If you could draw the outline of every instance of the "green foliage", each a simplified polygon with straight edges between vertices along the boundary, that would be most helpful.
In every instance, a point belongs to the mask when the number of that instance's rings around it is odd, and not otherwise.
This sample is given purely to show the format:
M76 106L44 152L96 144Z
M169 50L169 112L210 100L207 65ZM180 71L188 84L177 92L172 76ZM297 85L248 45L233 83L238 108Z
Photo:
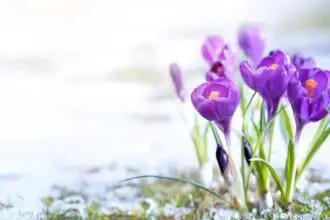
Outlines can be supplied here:
M315 135L313 140L309 148L305 157L302 161L298 171L297 180L301 177L303 173L312 159L319 150L325 141L326 141L330 134L330 127L329 125L330 121L329 116L322 120Z
M196 114L194 126L192 132L192 137L195 148L196 153L198 161L200 165L201 166L207 162L208 160L207 150L208 146L208 138L209 124L206 125L204 129L203 133L201 133L200 123L199 122L198 117Z
M228 204L229 204L224 197L220 195L216 192L215 191L204 186L191 180L180 178L175 177L171 177L155 175L140 175L142 176L138 176L122 180L118 183L122 183L133 180L145 178L152 178L168 180L173 181L184 183L187 183L192 185L213 195L221 199Z
M281 125L280 130L281 128L281 132L285 140L293 139L294 137L294 136L291 124L292 120L289 115L288 111L285 108L280 115L280 119Z
M295 151L294 147L295 148L294 144L292 140L289 140L286 163L286 189L285 200L286 204L287 204L292 201L292 197L294 192L295 186L295 176L296 170Z
M278 188L283 196L285 195L285 192L282 185L281 181L274 168L266 161L262 159L258 158L252 158L251 161L253 161L261 163L269 170L272 176L276 183Z

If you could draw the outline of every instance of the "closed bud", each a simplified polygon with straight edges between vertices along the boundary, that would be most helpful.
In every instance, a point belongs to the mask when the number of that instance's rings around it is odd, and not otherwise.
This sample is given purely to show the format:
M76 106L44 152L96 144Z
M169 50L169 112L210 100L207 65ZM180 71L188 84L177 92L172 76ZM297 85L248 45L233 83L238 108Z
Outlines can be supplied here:
M224 175L227 169L229 161L229 159L228 155L224 149L219 145L217 147L216 154L216 158L219 165L220 170L222 174L223 175Z
M252 156L250 145L246 138L243 138L243 140L244 154L247 164L250 165L250 161Z

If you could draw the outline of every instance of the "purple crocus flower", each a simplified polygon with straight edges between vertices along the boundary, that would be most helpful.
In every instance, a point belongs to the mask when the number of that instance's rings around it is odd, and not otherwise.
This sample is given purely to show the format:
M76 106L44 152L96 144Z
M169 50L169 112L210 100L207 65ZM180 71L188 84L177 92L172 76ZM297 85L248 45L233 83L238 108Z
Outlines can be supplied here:
M309 57L305 57L301 54L300 53L296 53L291 56L291 61L294 66L298 69L305 68L312 68L316 67L315 61L311 58Z
M214 121L220 128L224 133L227 139L227 142L229 146L229 141L231 125L231 120L234 113L240 102L240 92L239 88L232 80L225 78L219 78L219 79L209 82L204 83L195 88L191 95L192 102L197 111L205 118L210 121Z
M329 84L330 78L328 71L325 71L318 68L312 68L310 69L301 69L294 74L290 80L288 87L288 97L294 113L295 114L297 129L296 140L299 139L300 134L303 126L309 122L315 122L320 120L329 114L328 109L330 102L330 88Z
M249 87L254 90L258 92L263 98L267 106L268 120L270 120L274 115L277 107L281 98L286 91L289 80L292 74L295 70L295 67L291 64L288 56L284 53L280 51L275 51L270 55L262 59L256 69L253 69L251 65L248 61L244 61L240 64L240 68L241 74L244 80Z
M232 74L234 73L236 60L236 56L235 52L228 44L224 42L223 38L220 36L211 36L206 39L202 45L201 50L201 51L203 58L207 61L210 66L210 73L212 75L211 73L215 73L214 77L215 76L220 74L226 77L231 78L232 78ZM215 71L219 66L220 63L222 67L221 71Z
M170 73L175 89L177 97L183 102L184 102L185 98L185 93L183 85L182 76L181 71L179 67L176 63L172 63L171 65L170 63Z
M253 62L256 66L260 61L264 53L265 47L265 35L261 27L253 25L249 25L247 26L243 26L240 30L238 36L238 42L241 49L242 49L246 56L248 56Z

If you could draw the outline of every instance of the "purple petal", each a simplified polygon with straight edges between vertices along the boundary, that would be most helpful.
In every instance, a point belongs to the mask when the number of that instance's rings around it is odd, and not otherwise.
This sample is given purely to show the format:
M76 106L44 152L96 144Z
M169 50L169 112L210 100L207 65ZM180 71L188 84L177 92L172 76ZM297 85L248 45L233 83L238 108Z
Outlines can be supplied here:
M311 79L315 80L317 84L316 88L313 91L313 97L315 98L319 97L322 93L323 92L327 89L329 83L328 80L329 80L327 75L326 73L322 71L317 71L311 78Z
M210 64L212 64L217 56L221 53L225 45L223 38L220 36L209 36L204 42L202 45L201 50L202 55L205 60Z
M240 65L240 70L242 77L245 82L251 89L255 90L256 86L256 78L255 73L252 69L251 65L246 61L242 61Z
M289 64L290 62L289 57L283 52L279 50L275 50L271 55L266 57L262 59L258 66L258 68L263 67L269 67L274 64L282 65Z
M316 122L322 119L330 113L327 110L327 109L321 107L315 110L314 111L311 116L310 115L309 121Z
M203 102L207 100L203 95L202 95L205 89L208 85L208 83L204 83L194 89L191 95L191 99L192 103L195 107L195 108L199 108L197 107Z
M212 100L208 100L206 101L205 101L196 107L197 111L199 112L201 116L210 121L218 120L216 119L219 118L218 113L217 113L215 105L219 103Z
M239 40L239 45L245 54L246 56L250 57L256 66L259 63L263 55L265 48L265 36L262 29L260 27L256 26L245 26L245 27L240 28L238 42Z
M303 98L299 101L301 102L297 102L298 106L296 107L300 107L299 112L297 112L304 121L309 121L309 102L310 102L308 98Z
M217 79L219 79L219 75L213 72L207 72L206 75L206 81L211 82Z
M219 53L217 57L216 56L214 62L220 62L223 64L224 68L224 73L225 77L232 79L233 77L233 73L235 72L236 64L236 54L234 50L227 44L226 44L223 49L221 53Z
M176 63L172 63L171 65L170 63L170 73L176 92L176 93L179 99L183 102L185 99L185 93L182 80L182 76L181 71L179 67Z
M293 64L294 65L295 65L297 69L304 68L312 68L316 67L315 61L311 58L307 57L307 58L303 56L303 55L299 53L296 53L291 56L291 60Z
M309 106L309 110L310 114L309 117L309 121L311 121L315 122L320 120L325 117L328 113L327 108L328 105L325 101L321 95L318 99L312 101Z

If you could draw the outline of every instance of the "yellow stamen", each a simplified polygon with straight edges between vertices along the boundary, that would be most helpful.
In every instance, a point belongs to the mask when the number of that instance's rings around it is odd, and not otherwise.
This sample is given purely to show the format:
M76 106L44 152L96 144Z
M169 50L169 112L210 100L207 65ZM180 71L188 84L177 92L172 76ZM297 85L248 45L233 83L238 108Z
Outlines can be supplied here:
M277 64L273 64L269 67L274 70L275 70L279 68L279 65Z
M216 91L213 91L209 94L208 99L210 100L215 99L219 97L220 93Z
M317 82L315 80L311 79L310 79L305 82L305 83L307 90L309 96L313 96L313 92L314 90L317 86Z

